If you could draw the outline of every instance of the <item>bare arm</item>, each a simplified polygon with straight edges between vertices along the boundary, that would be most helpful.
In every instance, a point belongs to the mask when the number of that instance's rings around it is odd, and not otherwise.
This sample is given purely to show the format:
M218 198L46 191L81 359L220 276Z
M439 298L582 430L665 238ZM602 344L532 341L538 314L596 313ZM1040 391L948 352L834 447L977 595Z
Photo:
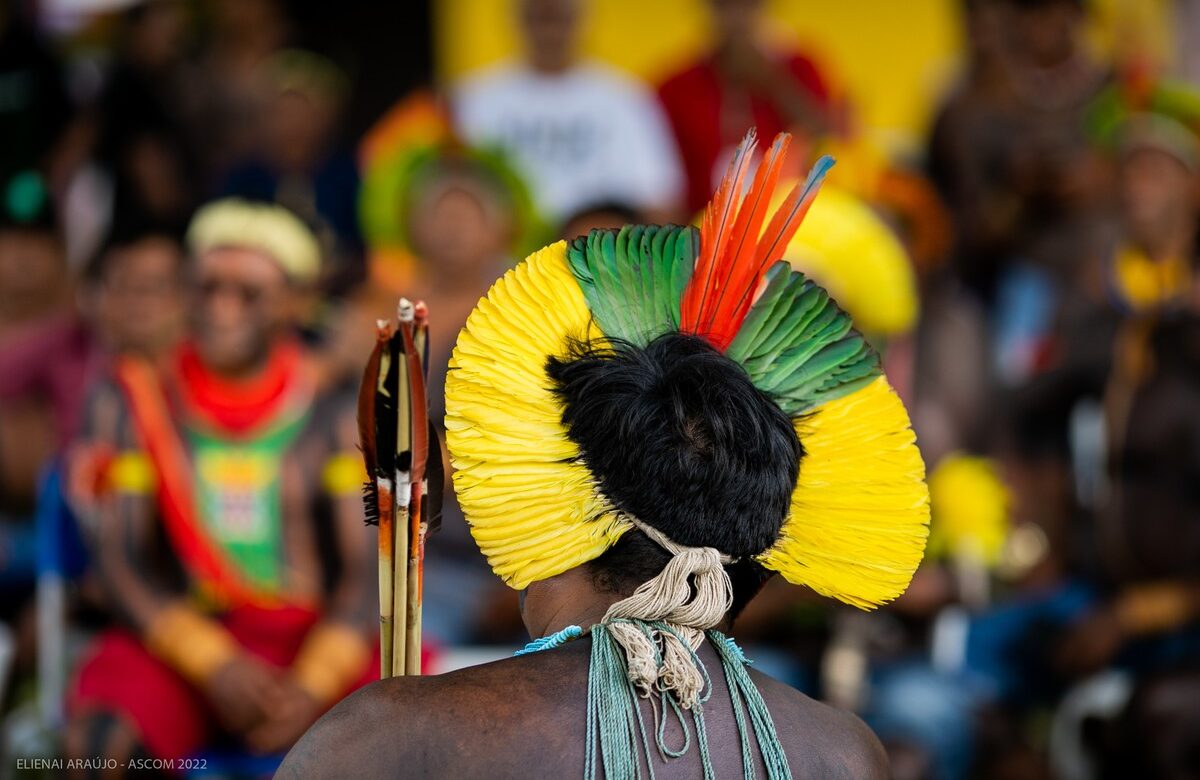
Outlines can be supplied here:
M325 479L324 484L332 509L337 552L342 564L341 571L331 593L329 619L346 624L365 634L371 627L376 613L375 574L376 535L366 529L359 480L348 481L343 476L341 481ZM360 462L354 408L344 407L339 412L332 438L331 466L344 468Z
M99 578L118 616L139 634L144 632L155 617L171 602L183 596L153 577L152 553L155 498L150 486L138 486L133 479L113 480L110 489L84 496L87 489L81 482L95 479L97 475L72 473L72 490L75 506L82 516ZM103 451L109 453L126 468L139 461L149 463L137 442L128 408L118 389L106 383L98 386L89 400L84 423L84 442L77 452L83 453L72 461L72 472L89 469L88 456Z
M400 766L391 758L404 753L396 745L405 738L390 720L391 715L381 703L376 685L365 688L346 698L318 720L290 750L276 775L279 779L345 777L350 766L354 775L365 777L386 777L389 764L393 773ZM407 766L405 771L419 777L415 767Z

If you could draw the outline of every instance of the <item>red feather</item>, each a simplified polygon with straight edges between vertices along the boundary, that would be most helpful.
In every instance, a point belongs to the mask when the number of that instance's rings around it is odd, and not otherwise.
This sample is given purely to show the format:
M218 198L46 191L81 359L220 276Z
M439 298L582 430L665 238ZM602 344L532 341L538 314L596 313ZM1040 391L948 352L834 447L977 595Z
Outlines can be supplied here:
M739 145L702 219L700 249L691 278L683 293L680 330L705 337L705 318L706 304L716 293L723 280L717 277L717 265L722 257L742 199L742 190L756 144L755 132L752 128Z
M824 155L813 167L805 181L797 183L776 212L759 242L758 256L767 264L776 259L794 236L817 194L827 172L834 164L833 158Z
M768 267L778 259L800 225L832 161L828 156L819 161L803 186L797 185L774 215L764 233L762 227L769 210L791 139L787 133L777 135L757 171L749 191L743 196L742 189L756 139L752 129L740 145L702 220L700 251L681 302L681 330L700 336L722 351L732 342L749 311Z
M725 254L725 260L719 272L723 282L707 316L707 330L721 349L731 343L749 308L747 288L751 289L762 276L768 266L756 254L758 238L767 215L791 139L787 134L781 134L774 140L769 151L760 164L751 187L742 204L732 230Z

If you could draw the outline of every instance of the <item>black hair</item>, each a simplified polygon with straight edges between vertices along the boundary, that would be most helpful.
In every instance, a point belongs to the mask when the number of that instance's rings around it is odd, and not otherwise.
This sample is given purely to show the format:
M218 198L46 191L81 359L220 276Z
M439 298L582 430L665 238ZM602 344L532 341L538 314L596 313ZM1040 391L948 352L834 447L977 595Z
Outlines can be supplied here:
M638 208L632 204L621 200L602 200L589 203L577 209L564 218L560 220L558 231L561 237L569 241L579 236L565 235L568 227L579 220L590 220L598 216L612 215L625 224L638 224L644 221L644 216Z
M562 421L603 492L614 505L684 546L710 546L734 558L747 559L766 550L776 541L789 510L803 452L791 420L768 396L754 386L743 368L698 337L672 332L641 347L618 340L570 343L566 358L550 357L546 370L564 407ZM612 588L621 592L632 579L646 581L661 569L668 557L637 553L639 532L625 534L635 554L625 556ZM622 558L620 542L608 555ZM759 586L766 576L755 574Z
M170 220L161 220L148 216L140 216L121 220L113 224L102 243L92 255L83 270L85 280L91 283L99 282L107 272L114 253L153 238L165 239L178 247L181 269L186 260L186 254L183 247L183 231L178 224Z

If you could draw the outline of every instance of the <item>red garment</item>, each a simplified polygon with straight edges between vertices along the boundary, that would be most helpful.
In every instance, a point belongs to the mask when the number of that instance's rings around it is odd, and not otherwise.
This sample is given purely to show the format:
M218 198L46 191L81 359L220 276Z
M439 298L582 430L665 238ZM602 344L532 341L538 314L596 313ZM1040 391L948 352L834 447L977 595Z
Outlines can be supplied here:
M189 758L210 743L220 731L214 714L203 695L173 669L147 651L140 639L126 629L116 628L99 635L85 655L68 700L68 709L73 716L95 710L115 712L135 724L143 745L152 757L164 759ZM246 652L277 668L288 667L295 659L309 631L320 617L315 611L294 607L269 609L244 605L228 612L220 621ZM378 647L359 680L347 689L346 694L379 677Z
M231 380L218 376L205 367L193 345L186 343L181 347L176 367L177 383L186 412L220 430L238 436L273 421L287 404L309 399L311 395L311 380L298 343L288 340L275 346L262 370L253 377L243 380Z
M712 59L708 58L667 79L659 88L659 97L673 129L686 174L686 206L689 213L697 213L706 205L723 171L713 169L728 160L727 150L736 145L749 127L738 128L728 137L722 137L721 109L726 89ZM828 106L830 101L828 88L814 62L801 54L790 54L781 62L799 86L823 106ZM781 132L791 130L777 109L763 95L750 94L750 106L754 124L760 139L771 139Z

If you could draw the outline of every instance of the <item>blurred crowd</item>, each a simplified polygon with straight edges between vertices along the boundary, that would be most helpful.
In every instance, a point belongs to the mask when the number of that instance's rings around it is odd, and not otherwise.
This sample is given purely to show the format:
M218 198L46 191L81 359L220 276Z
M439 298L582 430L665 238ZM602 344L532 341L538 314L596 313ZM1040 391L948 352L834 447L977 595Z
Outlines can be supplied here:
M829 70L770 24L761 0L697 1L712 23L710 48L654 85L580 54L588 0L522 0L512 3L525 54L447 85L434 82L429 61L386 72L367 50L387 46L385 32L336 23L286 0L127 0L93 4L0 0L0 749L0 778L18 757L207 758L233 775L261 775L330 703L371 676L376 605L372 536L363 527L353 396L379 318L391 317L400 295L429 303L432 419L441 420L445 368L458 330L489 285L532 249L600 227L695 220L745 132L795 134L789 175L800 176L821 152L839 164L785 258L829 288L874 343L910 411L930 477L933 518L928 556L903 598L871 615L770 584L734 628L760 666L810 694L861 713L885 743L896 778L1200 778L1200 158L1200 87L1136 49L1105 59L1085 43L1088 0L962 0L963 64L918 154L900 157L875 147ZM426 571L426 669L436 672L524 641L516 600L478 556L447 482L440 534L430 541ZM433 35L401 14L394 21L419 51ZM1194 9L1179 0L1183 50Z

